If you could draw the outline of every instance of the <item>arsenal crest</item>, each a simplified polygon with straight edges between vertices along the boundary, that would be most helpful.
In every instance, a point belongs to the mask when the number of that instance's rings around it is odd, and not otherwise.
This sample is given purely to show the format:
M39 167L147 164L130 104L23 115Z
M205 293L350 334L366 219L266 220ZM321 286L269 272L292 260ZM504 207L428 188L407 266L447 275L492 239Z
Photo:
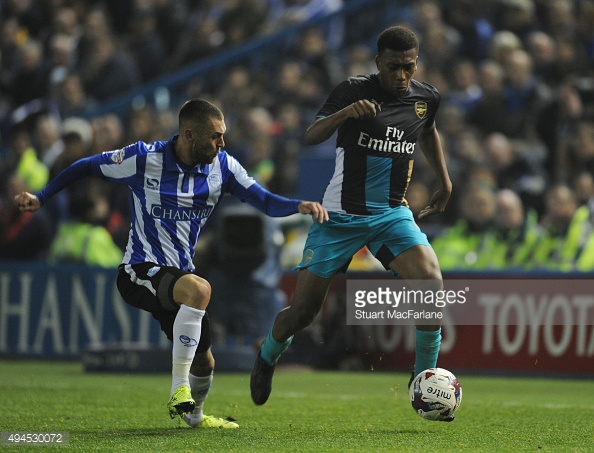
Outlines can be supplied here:
M427 112L427 103L423 101L418 101L416 102L415 103L415 112L419 119L423 119L425 116Z

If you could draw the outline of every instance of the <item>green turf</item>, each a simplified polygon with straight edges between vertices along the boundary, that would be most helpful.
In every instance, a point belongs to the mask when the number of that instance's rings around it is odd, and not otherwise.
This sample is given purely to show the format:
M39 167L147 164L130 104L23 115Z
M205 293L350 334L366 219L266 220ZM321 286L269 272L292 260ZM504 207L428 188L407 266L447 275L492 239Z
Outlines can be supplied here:
M168 375L85 374L79 363L65 363L0 360L0 432L69 432L69 446L44 447L43 451L186 452L366 452L420 451L443 452L594 451L594 382L586 380L567 380L458 376L463 388L463 400L454 423L428 422L415 415L407 400L406 386L408 375L377 372L315 372L296 370L279 370L275 377L272 397L266 405L258 407L252 403L249 394L249 375L217 373L207 405L207 414L234 417L241 426L239 430L190 429L170 420L166 410L170 381ZM42 451L34 448L0 446L1 451Z

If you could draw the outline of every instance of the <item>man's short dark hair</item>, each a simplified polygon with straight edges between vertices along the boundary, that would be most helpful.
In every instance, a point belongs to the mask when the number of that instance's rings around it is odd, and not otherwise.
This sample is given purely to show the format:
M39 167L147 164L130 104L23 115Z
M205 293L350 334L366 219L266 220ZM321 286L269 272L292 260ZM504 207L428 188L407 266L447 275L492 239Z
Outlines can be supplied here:
M188 126L199 127L209 119L214 117L219 120L223 120L224 116L221 110L214 104L204 99L197 98L186 101L181 108L179 114L179 125L180 129Z
M412 49L419 50L419 42L415 33L407 27L403 26L392 26L383 31L378 38L377 43L378 54L387 49L390 49L394 51L408 51Z

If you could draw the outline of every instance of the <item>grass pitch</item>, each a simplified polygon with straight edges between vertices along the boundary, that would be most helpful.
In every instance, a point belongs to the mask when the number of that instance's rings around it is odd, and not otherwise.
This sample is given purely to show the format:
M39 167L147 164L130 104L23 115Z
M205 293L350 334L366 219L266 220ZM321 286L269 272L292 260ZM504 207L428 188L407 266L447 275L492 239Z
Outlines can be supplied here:
M79 363L0 360L0 431L28 433L43 432L69 432L69 445L47 448L42 451L187 452L415 452L428 450L434 452L489 452L550 451L585 452L594 450L594 381L468 376L457 373L463 389L462 404L453 423L427 422L415 414L409 404L406 389L409 375L368 371L359 373L280 370L276 372L271 398L265 406L257 407L251 402L249 391L249 375L217 373L206 407L206 413L236 419L242 428L235 430L192 429L169 419L166 408L171 378L165 374L148 375L86 374ZM38 451L36 446L0 446L0 451Z

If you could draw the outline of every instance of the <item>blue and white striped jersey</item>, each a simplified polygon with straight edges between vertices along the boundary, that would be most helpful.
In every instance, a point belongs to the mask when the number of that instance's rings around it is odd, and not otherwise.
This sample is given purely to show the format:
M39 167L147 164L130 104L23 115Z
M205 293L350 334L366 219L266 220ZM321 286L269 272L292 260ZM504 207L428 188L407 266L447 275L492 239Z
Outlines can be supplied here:
M63 172L37 195L43 205L48 198L75 180L90 174L95 174L107 180L128 185L133 195L132 223L123 263L132 264L152 262L165 266L171 266L190 271L195 270L192 262L196 242L222 196L229 193L253 205L270 216L284 216L298 212L299 200L286 199L266 191L250 176L237 160L224 151L220 152L211 164L191 167L184 164L175 157L174 144L177 136L170 140L148 143L138 142L119 150L105 152L77 162Z

